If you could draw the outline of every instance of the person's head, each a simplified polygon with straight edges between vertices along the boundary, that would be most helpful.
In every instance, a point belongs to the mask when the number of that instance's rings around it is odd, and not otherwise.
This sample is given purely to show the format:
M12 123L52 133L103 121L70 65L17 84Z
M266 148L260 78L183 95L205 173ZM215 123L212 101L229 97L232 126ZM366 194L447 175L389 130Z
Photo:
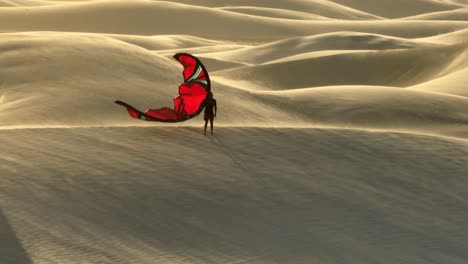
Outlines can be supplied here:
M213 97L213 93L210 91L207 96L207 98L212 99Z

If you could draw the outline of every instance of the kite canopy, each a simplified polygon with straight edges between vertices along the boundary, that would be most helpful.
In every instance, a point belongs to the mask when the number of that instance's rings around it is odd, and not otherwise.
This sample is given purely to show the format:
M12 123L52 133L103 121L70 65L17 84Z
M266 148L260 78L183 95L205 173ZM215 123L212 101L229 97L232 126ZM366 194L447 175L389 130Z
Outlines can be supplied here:
M172 122L181 122L192 118L200 114L204 107L203 102L208 94L211 90L211 85L208 73L199 59L192 55L185 53L176 53L173 57L181 63L184 68L183 73L184 82L179 85L179 93L174 99L174 108L165 107L157 109L148 109L143 113L132 106L117 99L115 103L125 107L131 117L147 121Z

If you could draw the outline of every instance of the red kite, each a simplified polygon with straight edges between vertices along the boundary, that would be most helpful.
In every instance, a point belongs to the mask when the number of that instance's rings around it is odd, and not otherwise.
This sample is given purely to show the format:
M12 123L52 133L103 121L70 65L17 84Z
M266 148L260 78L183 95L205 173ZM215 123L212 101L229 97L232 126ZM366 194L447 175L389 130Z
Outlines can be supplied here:
M192 55L185 53L178 53L172 56L184 66L183 74L184 82L179 85L179 93L174 99L174 108L165 107L157 109L149 109L144 112L140 111L128 104L117 99L114 103L125 106L130 116L134 118L147 121L170 122L181 122L192 118L200 114L204 107L203 102L208 94L211 90L211 85L208 73L201 61Z

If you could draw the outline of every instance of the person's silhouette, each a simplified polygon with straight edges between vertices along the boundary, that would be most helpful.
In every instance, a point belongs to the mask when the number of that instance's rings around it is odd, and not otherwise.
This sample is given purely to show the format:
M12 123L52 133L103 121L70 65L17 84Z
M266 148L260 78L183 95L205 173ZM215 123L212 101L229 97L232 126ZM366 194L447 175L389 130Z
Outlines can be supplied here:
M210 121L211 135L213 135L213 123L215 116L216 118L217 106L216 101L213 97L212 91L211 93L210 91L203 103L205 107L204 116L205 123L204 128L204 135L206 135L206 132L208 121Z

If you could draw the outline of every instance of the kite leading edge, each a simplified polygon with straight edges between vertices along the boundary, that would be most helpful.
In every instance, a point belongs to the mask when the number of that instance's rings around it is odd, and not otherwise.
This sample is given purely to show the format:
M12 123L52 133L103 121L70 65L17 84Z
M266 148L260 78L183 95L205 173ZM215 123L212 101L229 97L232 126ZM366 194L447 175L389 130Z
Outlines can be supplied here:
M132 118L148 121L169 122L181 122L192 118L200 114L204 107L203 103L208 94L211 92L211 85L208 73L199 59L192 55L185 53L178 53L172 56L184 66L183 73L184 82L179 85L179 93L173 100L174 104L174 108L165 107L157 109L149 109L144 112L138 110L134 107L122 101L118 100L114 101L116 103L125 107Z

